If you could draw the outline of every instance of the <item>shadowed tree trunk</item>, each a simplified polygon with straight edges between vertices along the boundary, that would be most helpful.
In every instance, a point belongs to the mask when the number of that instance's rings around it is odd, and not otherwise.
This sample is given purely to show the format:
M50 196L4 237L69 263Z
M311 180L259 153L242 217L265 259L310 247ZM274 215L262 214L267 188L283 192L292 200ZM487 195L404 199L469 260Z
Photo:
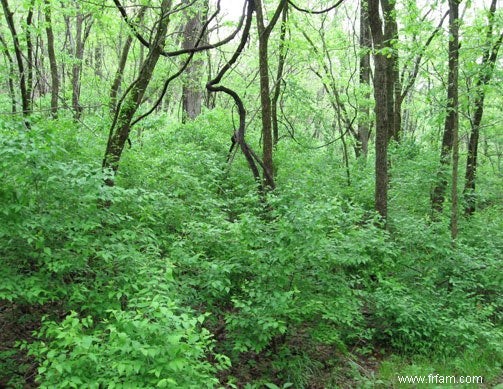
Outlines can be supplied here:
M28 12L26 18L26 29L25 33L26 41L26 52L27 76L26 91L28 100L28 104L31 110L32 105L33 95L33 64L34 58L33 51L32 32L33 18L33 14L34 0L30 0L28 8Z
M375 160L375 205L376 209L385 222L387 217L388 166L387 157L388 132L392 127L392 122L393 118L389 116L389 112L393 112L388 107L389 100L388 95L389 91L394 91L389 87L388 72L388 63L383 49L388 48L389 41L386 41L383 31L381 19L379 15L379 0L368 0L369 12L369 21L374 49L374 61L375 65L374 78L374 91L375 105L374 110L376 119Z
M23 55L19 40L19 37L16 30L13 17L13 13L11 12L9 7L8 0L0 0L3 8L4 14L14 45L14 51L18 70L19 74L19 87L21 95L22 107L23 116L25 117L25 124L29 129L29 122L26 120L31 110L30 101L30 96L29 96L26 82L25 65L24 67Z
M79 121L83 109L80 103L81 83L81 77L83 65L84 53L85 44L89 36L93 21L91 14L83 14L78 4L76 4L77 9L75 29L75 40L73 48L72 81L72 107L74 114L74 119Z
M283 9L287 4L287 0L281 0L269 24L266 27L264 17L262 0L255 0L255 9L257 21L257 26L259 38L259 64L260 86L261 115L262 121L263 166L264 172L264 189L275 189L274 175L273 152L272 121L272 114L269 77L269 68L268 47L270 35L281 14Z
M487 45L484 51L477 79L475 83L475 95L474 104L475 110L471 119L471 130L469 142L465 178L465 184L463 192L464 198L466 203L464 211L466 215L472 215L476 210L475 191L478 151L480 128L484 111L485 87L491 80L498 55L498 52L503 40L503 33L499 35L495 43L491 44L493 37L494 16L496 11L496 6L497 0L492 0L489 16L486 39Z
M50 67L51 79L51 114L53 118L57 118L58 112L59 79L57 64L54 45L54 37L52 25L51 12L51 6L49 0L45 0L45 6L44 10L46 23L47 47L48 54Z
M104 51L103 47L102 42L98 41L94 49L94 65L95 75L100 79L104 78L103 77L103 69L102 71L103 63L103 55Z
M458 61L459 39L459 26L458 18L459 0L449 0L449 36L449 58L448 63L449 71L448 76L446 117L440 155L440 167L437 176L437 181L431 196L432 210L437 213L442 211L448 183L448 170L451 160L455 134L457 132L458 122Z
M11 99L11 112L16 114L17 110L16 93L15 94L14 82L15 76L14 61L8 49L7 43L0 33L0 42L2 45L2 50L7 60L9 71L9 75L7 80L9 92Z
M387 69L386 82L387 107L389 120L389 124L387 136L388 142L392 139L399 142L401 134L401 106L399 100L401 92L399 73L398 53L394 43L398 40L398 29L396 19L395 0L381 0L384 19L384 38L387 47L390 53L386 57L386 65Z
M171 0L163 0L160 9L160 18L158 22L154 38L151 45L147 56L140 70L138 77L134 82L132 86L128 89L127 94L119 110L116 114L116 118L111 128L103 162L103 168L112 170L114 174L117 172L121 155L130 132L132 119L141 103L152 76L153 72L163 50L165 40L169 21L169 11L171 7ZM106 182L107 185L114 186L114 179L110 178Z
M368 89L370 82L370 52L372 43L368 18L368 0L362 0L360 8L360 36L359 41L360 49L359 72L359 78L360 86L362 86L366 89ZM359 104L359 116L357 134L357 143L355 149L355 154L357 158L361 156L366 158L368 154L368 144L370 133L369 107L366 103L370 98L370 93L366 91L363 97L365 100L364 104Z
M119 91L128 57L131 46L132 45L133 35L129 33L128 34L120 55L118 67L110 90L110 99L109 106L111 114L115 113L117 101L117 96ZM136 18L136 22L141 22L145 14L147 7L141 7ZM143 55L144 47L142 44L140 47L140 64L144 63L143 62Z
M281 92L281 87L283 80L283 75L285 63L287 52L285 45L288 13L288 4L283 9L282 14L281 27L279 47L279 53L278 66L276 78L272 100L272 106L271 110L272 118L273 142L274 145L277 145L279 139L278 116L278 103Z
M89 35L93 22L90 15L85 15L78 9L76 17L76 26L74 60L72 68L72 106L74 113L74 119L79 120L82 112L82 107L80 103L81 81L81 77L84 54L85 43ZM87 20L91 20L87 24L83 23Z
M215 77L207 83L206 88L211 92L223 92L232 98L237 108L239 117L239 126L231 138L232 143L229 152L228 162L232 161L233 151L239 147L246 159L254 178L258 185L259 193L262 200L265 200L265 194L258 165L264 167L263 163L247 143L245 139L246 121L246 111L243 102L237 93L233 90L220 84L224 76L232 67L242 53L250 35L250 31L254 9L254 5L253 0L246 0L245 4L246 8L244 16L246 15L246 20L240 42L233 55L220 70ZM267 174L267 170L263 169L264 173Z

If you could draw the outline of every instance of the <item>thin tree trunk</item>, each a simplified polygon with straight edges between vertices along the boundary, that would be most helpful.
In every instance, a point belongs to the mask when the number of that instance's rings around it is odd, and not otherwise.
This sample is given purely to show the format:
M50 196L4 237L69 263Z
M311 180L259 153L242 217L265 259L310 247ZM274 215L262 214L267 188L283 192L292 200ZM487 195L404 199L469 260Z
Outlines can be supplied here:
M17 111L16 92L15 94L14 81L15 74L14 65L14 61L10 53L6 42L0 33L0 43L2 44L4 53L8 64L9 72L8 80L7 80L9 92L11 99L11 109L12 113L16 113Z
M448 76L446 116L440 156L440 167L437 176L437 181L431 195L432 210L437 213L442 211L448 183L447 173L451 160L454 141L455 131L457 131L458 121L458 61L459 39L458 30L459 32L458 19L459 0L449 0L449 6L450 10L449 17L449 32L450 36L449 43L449 58L448 63L449 71Z
M235 147L239 147L246 159L254 178L258 185L259 193L262 200L265 200L264 196L264 192L259 169L257 164L263 166L263 162L259 160L254 151L250 148L245 139L246 121L246 111L243 102L237 93L229 88L219 84L224 76L236 62L239 57L242 53L249 36L254 8L253 0L246 0L246 20L240 42L233 55L228 61L220 70L215 77L209 81L206 86L209 92L223 92L232 98L237 108L239 117L239 126L231 138L232 143L229 152L229 156L228 160L230 161L232 157L232 153Z
M54 35L52 26L51 11L50 0L45 0L45 16L46 24L47 46L50 67L51 77L51 114L53 118L57 118L58 114L58 107L59 85L59 79L57 63L54 45Z
M282 12L281 29L280 33L278 66L275 85L272 100L272 109L271 107L272 119L273 144L277 145L279 138L278 113L278 103L281 92L281 87L283 79L283 74L287 51L285 46L286 34L286 26L288 15L288 6L285 6Z
M287 0L282 0L278 6L273 17L267 26L265 26L262 4L262 0L255 0L258 33L259 37L259 64L260 86L261 115L262 123L262 134L264 182L264 189L275 189L274 175L273 152L272 121L272 113L270 91L269 72L268 46L270 34L281 14L283 9L287 5Z
M80 100L80 77L82 65L83 53L82 37L83 29L84 16L79 10L76 17L76 22L75 49L72 68L72 106L74 113L74 117L77 121L80 118L82 110L79 100Z
M34 0L30 0L26 21L26 28L25 35L26 39L27 59L27 78L26 91L30 108L32 107L33 93L33 72L34 74L33 66L33 62L34 58L33 53L32 31L33 15Z
M366 89L368 89L370 82L370 52L372 43L368 18L368 0L362 0L360 8L360 39L359 43L360 47L359 76L360 86ZM366 102L370 99L370 93L366 91L363 97L365 101L363 104L359 104L359 113L356 145L354 149L356 158L362 156L366 159L368 152L368 144L370 133L369 109Z
M256 0L256 7L257 22L259 37L259 63L260 85L261 116L262 122L262 135L263 157L264 169L268 169L268 174L264 176L264 187L270 189L274 188L274 182L270 182L266 177L274 177L273 154L272 124L271 113L271 105L269 79L268 48L268 37L265 33L265 28L261 0Z
M388 135L388 142L392 139L398 142L400 140L401 122L401 104L400 100L401 90L399 75L398 53L393 43L398 39L398 29L396 19L395 0L381 0L384 16L384 39L391 53L386 56L387 70L387 80L386 84L387 90L387 107L389 120Z
M142 66L138 77L132 86L129 88L128 93L119 111L116 115L116 119L111 127L108 142L103 161L103 168L112 170L115 175L119 167L120 158L131 129L131 122L143 99L146 90L150 82L153 72L162 52L169 22L169 11L171 7L171 0L163 0L160 9L161 13L159 22L158 22L154 39L146 59ZM106 182L107 185L114 186L114 179L110 178Z
M491 80L498 55L498 52L503 40L503 32L491 47L491 41L493 37L493 31L494 17L496 10L496 4L497 0L493 0L490 8L488 29L486 37L487 45L484 51L478 77L475 86L475 99L474 103L475 109L471 122L471 130L468 148L468 152L465 177L465 184L463 192L466 205L464 211L466 215L472 215L476 210L475 192L478 150L480 127L484 111L485 87Z
M29 122L26 120L29 115L31 110L30 105L30 101L26 84L26 80L25 69L23 59L23 54L20 46L19 39L14 23L13 14L10 10L8 0L0 0L4 11L4 16L8 25L14 44L14 49L19 75L19 86L21 94L22 108L23 115L25 118L25 124L29 129Z
M109 103L110 111L112 114L116 111L117 98L121 83L123 78L124 72L132 42L133 38L133 34L128 34L120 55L118 67L110 91L110 101ZM142 7L139 12L137 16L137 21L141 22L148 7ZM143 53L143 45L140 45L140 52ZM143 60L141 57L140 67ZM140 56L143 57L143 54Z
M76 17L76 24L75 47L72 70L72 106L74 113L74 119L79 121L83 109L80 103L81 85L81 77L83 65L84 53L85 44L89 36L93 21L90 14L85 15L78 9ZM90 21L86 25L85 23L86 19Z
M102 69L103 63L103 51L104 53L103 47L101 42L97 42L95 47L94 50L94 66L95 74L98 79L102 79L103 77L103 73Z

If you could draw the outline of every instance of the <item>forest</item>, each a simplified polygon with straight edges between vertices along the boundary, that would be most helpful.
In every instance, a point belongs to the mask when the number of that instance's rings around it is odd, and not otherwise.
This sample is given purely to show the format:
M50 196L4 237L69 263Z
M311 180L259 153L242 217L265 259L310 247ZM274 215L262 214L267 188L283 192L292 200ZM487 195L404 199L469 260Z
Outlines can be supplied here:
M503 388L503 63L500 52L503 39L503 12L493 0L0 0L0 388L413 388Z

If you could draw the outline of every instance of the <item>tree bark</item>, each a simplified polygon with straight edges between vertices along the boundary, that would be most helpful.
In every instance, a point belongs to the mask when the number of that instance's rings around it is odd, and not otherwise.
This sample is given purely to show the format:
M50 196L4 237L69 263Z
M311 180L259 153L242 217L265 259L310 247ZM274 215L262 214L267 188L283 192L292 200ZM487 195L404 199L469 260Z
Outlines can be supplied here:
M369 8L369 21L374 49L374 61L375 65L374 78L374 88L376 127L375 152L376 156L375 163L375 207L385 223L387 218L388 167L387 155L388 133L392 127L392 119L389 115L390 110L388 106L390 100L388 94L390 90L388 77L388 62L382 49L389 49L388 45L390 41L386 41L383 32L381 19L379 15L379 0L368 0Z
M455 44L453 53L452 64L452 88L451 94L452 104L450 108L452 112L452 116L449 123L452 127L453 147L452 176L451 197L451 218L450 223L451 235L451 239L456 240L458 233L458 181L459 159L459 124L458 103L459 99L458 95L459 55L459 4L460 0L449 0L449 4L450 14L453 14L454 18L452 29L452 39Z
M52 25L50 0L45 0L45 9L44 9L46 24L47 46L50 67L51 77L51 114L53 118L57 118L58 114L58 106L59 84L59 79L57 63L55 52L54 43L54 35Z
M284 67L285 65L287 51L285 46L286 34L286 26L288 15L288 6L286 5L283 9L282 13L281 28L279 46L279 54L278 65L275 84L274 89L272 100L272 105L271 109L272 119L273 143L275 145L277 145L279 138L278 113L278 103L281 92L281 87L283 80Z
M33 72L34 74L33 65L34 58L33 51L32 32L34 0L30 0L28 11L26 19L26 29L25 33L26 43L26 52L27 58L26 62L27 66L27 79L26 90L28 101L28 105L32 108L33 92Z
M232 153L236 146L239 146L245 157L255 180L258 184L259 194L262 200L265 200L265 194L257 164L263 167L263 163L249 146L246 142L245 138L246 122L246 111L243 102L237 93L229 88L219 84L224 76L236 62L239 57L242 53L250 34L250 28L251 28L254 6L253 0L246 0L246 20L240 42L233 55L217 74L214 79L209 80L206 86L209 92L222 92L230 96L233 100L238 110L239 118L239 126L231 138L232 143L229 152L229 161L232 157Z
M198 58L199 59L192 60L186 69L184 81L182 89L182 109L183 107L182 119L183 123L187 119L192 120L199 116L201 112L203 93L203 88L201 87L202 71L204 63L202 59ZM196 10L189 18L184 28L182 47L185 49L189 49L194 47L200 31L202 27L202 14L200 10Z
M132 43L133 38L133 34L128 34L121 51L117 70L111 87L109 96L110 96L109 106L111 114L115 113L116 107L118 94L123 77L125 68ZM148 7L142 7L139 12L136 18L138 22L142 21L146 11ZM140 71L141 69L141 65L143 62L143 50L144 46L142 44L140 47L141 56L140 61Z
M76 23L75 46L73 58L72 73L72 106L74 113L74 119L79 121L83 109L80 103L81 83L81 78L85 44L89 36L93 22L91 14L84 15L78 8L76 18ZM89 23L85 23L87 19Z
M386 42L386 46L389 52L386 57L387 71L387 102L388 116L390 119L387 137L388 137L388 142L392 139L399 142L401 134L401 103L400 99L401 91L399 72L398 53L394 43L398 40L398 29L396 19L395 0L381 0L384 17L384 38Z
M268 45L270 34L283 10L287 3L287 0L282 0L278 6L273 17L267 26L265 24L262 6L262 0L255 0L255 9L257 20L257 26L259 37L259 64L260 86L261 115L262 123L263 168L264 172L263 179L264 189L270 190L275 188L274 175L273 152L272 121L272 113L270 92L269 75Z
M359 42L360 48L359 71L359 82L361 87L368 89L370 82L370 52L372 43L369 23L368 18L368 0L362 0L360 8L360 35ZM355 148L355 155L358 159L361 156L366 159L368 152L368 144L370 133L369 109L366 102L370 99L370 93L366 91L363 97L365 101L363 104L359 104L359 114L356 145Z
M486 37L487 45L484 51L477 79L475 85L475 95L474 104L475 110L471 119L471 130L468 148L468 152L465 177L465 184L463 194L466 205L464 211L465 215L471 215L475 212L476 206L475 194L477 165L478 159L478 147L480 130L484 109L485 91L485 87L491 80L498 55L498 52L503 40L503 32L492 46L493 34L494 17L496 10L496 4L497 0L493 0L491 4Z
M14 85L15 72L14 65L14 61L8 49L7 43L0 33L0 42L3 47L3 52L7 60L8 65L9 69L9 75L7 80L9 92L11 99L11 112L16 114L17 108L16 95Z
M169 11L171 7L171 0L163 0L160 8L161 14L156 29L155 36L146 59L141 68L138 77L133 84L128 90L123 103L116 115L116 119L111 127L108 142L103 161L103 168L112 170L115 175L119 167L120 158L131 129L131 124L133 117L141 103L152 76L153 72L162 52L169 22ZM114 178L110 178L106 182L107 185L114 186Z
M14 51L19 74L19 86L21 94L22 108L23 115L25 118L25 124L29 129L29 123L27 119L31 111L30 100L27 87L26 80L25 68L23 59L23 55L20 44L18 35L14 23L13 14L10 10L8 0L0 0L4 11L4 16L6 20L8 26L14 43Z
M82 43L82 39L84 16L79 10L76 17L76 23L75 48L72 69L72 106L74 113L74 117L77 121L81 116L82 108L80 105L80 78L82 66L81 60L83 59L84 47Z
M450 37L449 42L449 54L448 65L449 69L447 91L447 105L446 109L447 113L444 126L444 131L441 148L440 159L440 167L437 176L437 181L431 196L432 210L437 213L443 211L443 205L448 184L447 171L451 161L452 153L458 126L458 62L459 40L459 22L458 18L459 0L449 0L449 33Z

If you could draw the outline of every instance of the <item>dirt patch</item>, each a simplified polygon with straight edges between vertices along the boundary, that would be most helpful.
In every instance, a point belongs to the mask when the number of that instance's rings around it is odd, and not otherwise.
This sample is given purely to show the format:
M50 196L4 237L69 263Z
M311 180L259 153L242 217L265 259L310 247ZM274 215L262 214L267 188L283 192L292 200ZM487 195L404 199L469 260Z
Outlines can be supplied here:
M0 388L35 388L39 386L34 381L36 376L37 366L33 358L27 355L27 350L20 350L19 343L24 341L29 342L34 341L33 332L40 328L40 319L44 310L40 307L36 307L25 305L20 305L4 300L0 302Z

